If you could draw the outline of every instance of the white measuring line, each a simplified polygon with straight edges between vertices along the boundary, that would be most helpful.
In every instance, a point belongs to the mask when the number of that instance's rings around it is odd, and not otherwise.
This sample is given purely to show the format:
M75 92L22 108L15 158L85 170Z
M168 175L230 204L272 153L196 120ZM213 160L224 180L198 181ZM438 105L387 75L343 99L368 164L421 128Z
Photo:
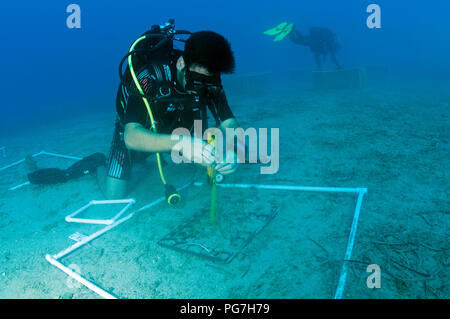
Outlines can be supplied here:
M131 218L137 213L150 208L166 200L162 197L140 208L121 219L120 219L98 231L84 238L60 252L54 255L47 254L45 257L47 261L65 273L69 276L100 296L106 299L116 299L118 298L95 283L90 281L66 266L59 260L67 256L76 250L82 247ZM188 183L176 190L180 191L188 187L193 183ZM118 200L114 202L129 202L129 199L125 200ZM109 203L112 201L94 201L92 202ZM82 208L86 209L89 203ZM80 212L80 209L75 213Z
M15 166L20 164L26 161L25 157L24 159L14 162L6 166L0 168L0 171L2 171ZM42 154L43 152L42 150L41 152L31 155L31 157L36 157Z
M18 185L10 188L8 189L11 191L18 189L31 184L30 182L25 182L23 183Z
M354 244L363 197L367 192L367 188L348 188L326 187L311 187L297 186L275 185L241 184L217 184L217 186L225 188L248 188L261 189L282 190L301 191L324 192L358 193L358 199L354 215L351 229L346 250L345 258L334 299L341 299L345 288L348 269L348 265L347 260L350 260ZM93 282L90 281L75 272L63 264L59 260L97 238L103 234L131 218L134 214L154 206L166 200L164 196L154 201L131 213L125 217L91 235L86 237L68 248L55 255L46 255L47 261L64 272L69 276L100 296L108 299L117 297L111 294ZM191 185L190 182L177 190L180 191ZM192 183L196 186L201 186L205 183Z
M348 263L351 258L357 231L357 229L362 202L364 196L367 192L367 188L350 188L328 187L313 187L299 186L277 185L242 184L217 184L218 187L227 188L235 188L258 189L280 190L299 191L320 192L354 193L358 193L358 198L354 213L354 215L346 249L343 265L334 298L337 299L341 299L345 288L348 270ZM204 183L194 183L195 186L202 186Z
M320 192L330 192L353 193L358 193L362 191L367 192L367 188L350 188L328 187L319 187L299 186L277 185L250 184L217 184L217 187L228 188L247 188L275 190L303 191ZM194 183L195 186L199 186L203 185L203 183Z
M83 158L78 157L60 154L47 152L45 151L41 151L41 152L31 155L33 158L41 155L45 155L53 157L57 157L62 158L74 160L80 160ZM26 161L26 159L25 158L20 160L3 167L0 168L0 172L12 167L16 166ZM11 191L16 190L25 186L30 185L30 182L25 182L23 183L8 189Z
M76 243L64 250L55 255L51 255L47 254L45 257L50 263L64 272L69 276L80 283L96 293L102 297L108 299L117 299L117 298L99 286L80 275L69 268L58 260L68 255L83 246L124 222L131 218L134 213L131 213L125 217L84 238L84 239Z
M61 263L57 260L53 258L49 255L46 255L46 260L50 263L64 272L69 276L85 286L86 287L93 291L97 294L106 299L117 299L117 297L116 297L100 287L86 279Z
M65 155L61 154L46 152L47 151L43 151L39 154L44 155L46 155L54 157L58 157L67 159L76 160L81 160L82 158L74 156Z
M348 240L345 256L338 285L335 294L335 299L342 299L345 287L347 277L349 260L351 260L352 252L356 236L357 228L363 197L367 193L367 189L362 189L358 194L358 199L353 218L351 229Z
M125 199L121 200L93 200L84 206L73 213L65 217L65 220L68 222L80 223L93 224L99 224L110 225L116 221L121 215L133 205L136 203L135 199ZM75 218L75 216L88 209L89 207L97 205L106 205L109 204L128 204L120 210L115 216L109 219L97 219L79 218Z

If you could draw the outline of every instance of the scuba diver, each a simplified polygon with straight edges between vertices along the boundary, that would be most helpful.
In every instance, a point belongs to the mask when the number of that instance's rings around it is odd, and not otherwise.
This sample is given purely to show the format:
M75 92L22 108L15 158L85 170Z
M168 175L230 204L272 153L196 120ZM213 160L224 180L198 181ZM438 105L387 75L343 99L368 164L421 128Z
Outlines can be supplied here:
M206 166L214 165L215 160L213 147L200 137L183 136L181 142L177 141L172 134L173 130L181 127L193 131L194 120L202 120L203 127L207 127L207 109L209 109L220 129L237 128L238 124L229 106L221 82L221 73L234 73L235 63L234 56L229 43L223 36L211 31L203 31L192 33L185 31L175 31L173 19L163 26L155 26L132 45L130 52L134 51L138 54L132 53L124 57L129 63L118 89L116 107L118 115L106 172L97 171L98 177L103 178L104 192L107 198L120 198L125 194L133 163L151 154L156 152L161 178L166 188L166 196L170 198L175 189L166 182L162 172L161 152L171 152L174 148L191 161ZM174 49L172 37L181 34L191 34L185 42L184 52ZM228 161L214 166L218 173L225 175L234 172L236 165ZM202 147L190 147L195 144ZM176 194L172 199L177 200Z
M234 54L228 41L221 35L211 31L190 32L175 29L174 20L170 20L164 26L155 25L134 42L129 51L122 60L119 67L120 81L116 99L116 107L117 117L108 160L97 153L76 163L87 174L97 175L97 179L101 189L106 198L122 198L126 195L133 165L155 153L161 179L166 191L166 199L169 204L175 204L181 199L175 188L165 180L163 169L163 160L161 153L175 151L190 162L194 162L206 167L214 167L218 174L226 175L235 172L237 159L235 151L227 152L225 161L218 161L215 155L215 148L201 137L191 135L173 135L173 129L184 128L192 133L195 119L201 121L203 129L208 126L207 109L211 113L218 128L224 131L228 128L237 128L238 124L229 106L221 81L221 74L234 72L235 64ZM51 170L59 176L61 182L71 178L66 170L46 169L29 174L29 178L32 184L45 184L46 171ZM184 52L174 48L173 41L185 42ZM189 36L186 40L182 39L183 34ZM123 66L126 62L126 68L123 73Z
M288 24L286 21L277 26L264 32L264 34L271 36L276 36L273 42L279 42L288 36L293 43L309 47L312 52L313 52L318 69L322 71L322 63L326 58L328 54L332 62L336 65L337 69L341 69L341 66L336 57L336 53L339 51L340 47L336 34L328 28L316 27L310 27L309 34L303 35L297 30L294 24Z

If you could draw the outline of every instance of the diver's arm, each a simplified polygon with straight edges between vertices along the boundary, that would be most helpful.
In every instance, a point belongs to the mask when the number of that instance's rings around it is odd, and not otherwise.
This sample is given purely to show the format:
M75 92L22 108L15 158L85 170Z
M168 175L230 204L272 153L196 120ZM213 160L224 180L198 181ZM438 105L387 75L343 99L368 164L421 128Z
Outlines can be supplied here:
M226 130L227 128L236 130L235 129L239 128L239 124L235 118L230 118L220 123L219 127L222 131L226 133ZM238 137L241 137L238 133L238 135L236 135L237 139L237 144L235 147L237 148L232 151L239 150L240 148L240 150L245 152L247 147L246 148L245 140L243 140L240 138Z
M222 131L226 133L226 129L228 128L232 129L236 129L240 127L239 124L235 118L231 118L222 122L219 127ZM245 141L245 136L243 140L241 135L238 134L236 135L237 139L237 145L235 145L235 149L233 151L237 150L245 153L247 149L247 147Z
M220 123L220 130L221 128L224 132L226 129L227 128L237 128L240 126L235 118L230 118Z
M172 147L177 143L177 140L172 140L171 135L167 134L163 134L155 133L145 128L139 123L129 123L125 125L124 138L125 143L128 149L136 151L145 152L167 152L171 151Z
M129 123L125 125L124 138L127 148L131 150L143 152L168 152L173 151L180 152L184 157L189 159L192 162L206 166L212 164L214 161L214 151L213 147L202 140L195 137L175 135L155 133L147 129L138 123Z

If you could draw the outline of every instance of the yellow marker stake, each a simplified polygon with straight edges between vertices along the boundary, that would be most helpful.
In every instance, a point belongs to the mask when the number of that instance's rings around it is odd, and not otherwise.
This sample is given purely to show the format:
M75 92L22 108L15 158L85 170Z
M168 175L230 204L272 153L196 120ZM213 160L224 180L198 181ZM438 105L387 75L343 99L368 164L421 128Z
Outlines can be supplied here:
M216 205L216 171L215 169L211 167L207 167L208 178L209 178L211 186L211 200L210 219L210 223L213 224L215 223ZM211 134L209 133L208 132L207 141L207 142L213 146L215 146L215 141Z

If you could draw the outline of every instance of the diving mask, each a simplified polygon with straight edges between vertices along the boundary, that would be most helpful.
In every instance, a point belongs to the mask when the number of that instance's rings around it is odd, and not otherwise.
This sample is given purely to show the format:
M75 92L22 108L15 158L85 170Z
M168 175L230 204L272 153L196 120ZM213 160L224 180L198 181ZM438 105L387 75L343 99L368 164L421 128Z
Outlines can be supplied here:
M207 76L191 70L187 66L185 75L186 83L186 90L196 92L199 96L204 97L213 97L217 95L221 92L222 88L221 78L220 75Z

